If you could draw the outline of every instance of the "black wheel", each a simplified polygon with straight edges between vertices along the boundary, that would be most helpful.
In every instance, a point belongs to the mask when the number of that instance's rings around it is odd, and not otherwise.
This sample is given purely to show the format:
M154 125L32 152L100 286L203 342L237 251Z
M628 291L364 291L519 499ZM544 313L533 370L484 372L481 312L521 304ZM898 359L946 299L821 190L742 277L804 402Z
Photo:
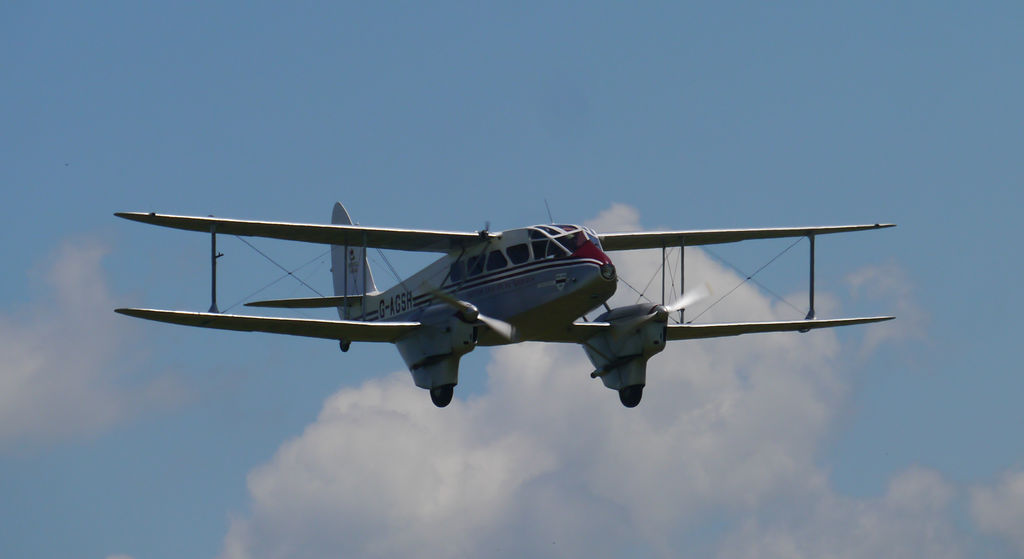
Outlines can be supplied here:
M644 385L631 385L623 388L619 390L619 395L621 403L628 408L636 407L641 401Z
M449 384L429 389L430 393L431 399L435 406L442 408L447 406L452 401L454 390L454 384Z

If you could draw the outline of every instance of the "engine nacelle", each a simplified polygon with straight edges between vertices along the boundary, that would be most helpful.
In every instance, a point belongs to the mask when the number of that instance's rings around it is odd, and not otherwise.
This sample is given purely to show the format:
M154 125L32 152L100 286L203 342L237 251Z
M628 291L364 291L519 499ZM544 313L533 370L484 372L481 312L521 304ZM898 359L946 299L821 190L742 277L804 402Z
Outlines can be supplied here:
M629 329L611 329L590 339L584 346L586 354L595 367L594 376L599 376L606 387L620 392L620 398L625 406L632 407L638 404L643 387L646 383L646 363L651 357L664 350L666 329L663 322L647 320ZM613 324L626 324L639 317L647 315L651 312L651 305L636 305L612 310L598 317L597 321L607 321Z
M438 321L423 321L425 325L412 334L397 341L396 346L410 371L417 386L427 389L458 384L458 365L461 357L475 348L477 340L476 327L461 320L452 314L451 309L445 309L445 317Z

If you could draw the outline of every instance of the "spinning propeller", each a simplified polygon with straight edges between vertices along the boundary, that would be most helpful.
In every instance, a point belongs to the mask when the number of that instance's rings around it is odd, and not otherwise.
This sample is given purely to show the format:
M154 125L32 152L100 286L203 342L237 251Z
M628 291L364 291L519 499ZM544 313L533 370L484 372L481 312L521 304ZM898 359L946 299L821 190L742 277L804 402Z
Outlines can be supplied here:
M456 299L449 294L436 289L430 289L431 293L440 300L456 309L461 319L467 322L471 323L479 321L501 337L507 341L513 341L514 335L514 327L510 324L499 319L482 314L476 306L468 302Z
M655 305L647 314L632 318L616 323L614 326L615 331L619 333L624 333L634 329L650 321L666 322L670 314L686 308L702 300L712 294L707 282L697 287L684 293L680 298L668 305Z

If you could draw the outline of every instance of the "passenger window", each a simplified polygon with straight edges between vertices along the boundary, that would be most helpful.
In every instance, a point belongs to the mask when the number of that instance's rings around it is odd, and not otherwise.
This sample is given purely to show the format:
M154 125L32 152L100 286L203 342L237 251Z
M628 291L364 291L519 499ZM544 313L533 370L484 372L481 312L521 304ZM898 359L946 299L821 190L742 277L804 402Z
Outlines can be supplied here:
M507 261L503 253L499 250L495 250L490 252L487 259L487 270L491 271L503 268L507 266Z
M524 243L511 246L506 249L509 260L514 264L521 264L527 262L530 256L530 252L528 246Z
M450 270L449 279L451 283L456 283L461 281L465 276L465 264L462 260L455 262L451 265Z
M471 277L478 275L483 272L484 261L484 257L481 255L468 258L467 263L468 276Z

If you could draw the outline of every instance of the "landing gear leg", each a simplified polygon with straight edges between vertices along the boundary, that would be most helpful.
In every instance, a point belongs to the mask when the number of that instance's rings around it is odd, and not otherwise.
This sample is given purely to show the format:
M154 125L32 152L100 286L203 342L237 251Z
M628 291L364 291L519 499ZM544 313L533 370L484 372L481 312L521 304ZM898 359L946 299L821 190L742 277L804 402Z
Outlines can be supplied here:
M435 406L442 408L447 406L452 401L455 384L449 384L436 387L430 389L430 397Z
M625 387L620 389L619 392L620 401L625 407L630 408L636 407L641 401L644 385L640 384L641 385L634 385Z

